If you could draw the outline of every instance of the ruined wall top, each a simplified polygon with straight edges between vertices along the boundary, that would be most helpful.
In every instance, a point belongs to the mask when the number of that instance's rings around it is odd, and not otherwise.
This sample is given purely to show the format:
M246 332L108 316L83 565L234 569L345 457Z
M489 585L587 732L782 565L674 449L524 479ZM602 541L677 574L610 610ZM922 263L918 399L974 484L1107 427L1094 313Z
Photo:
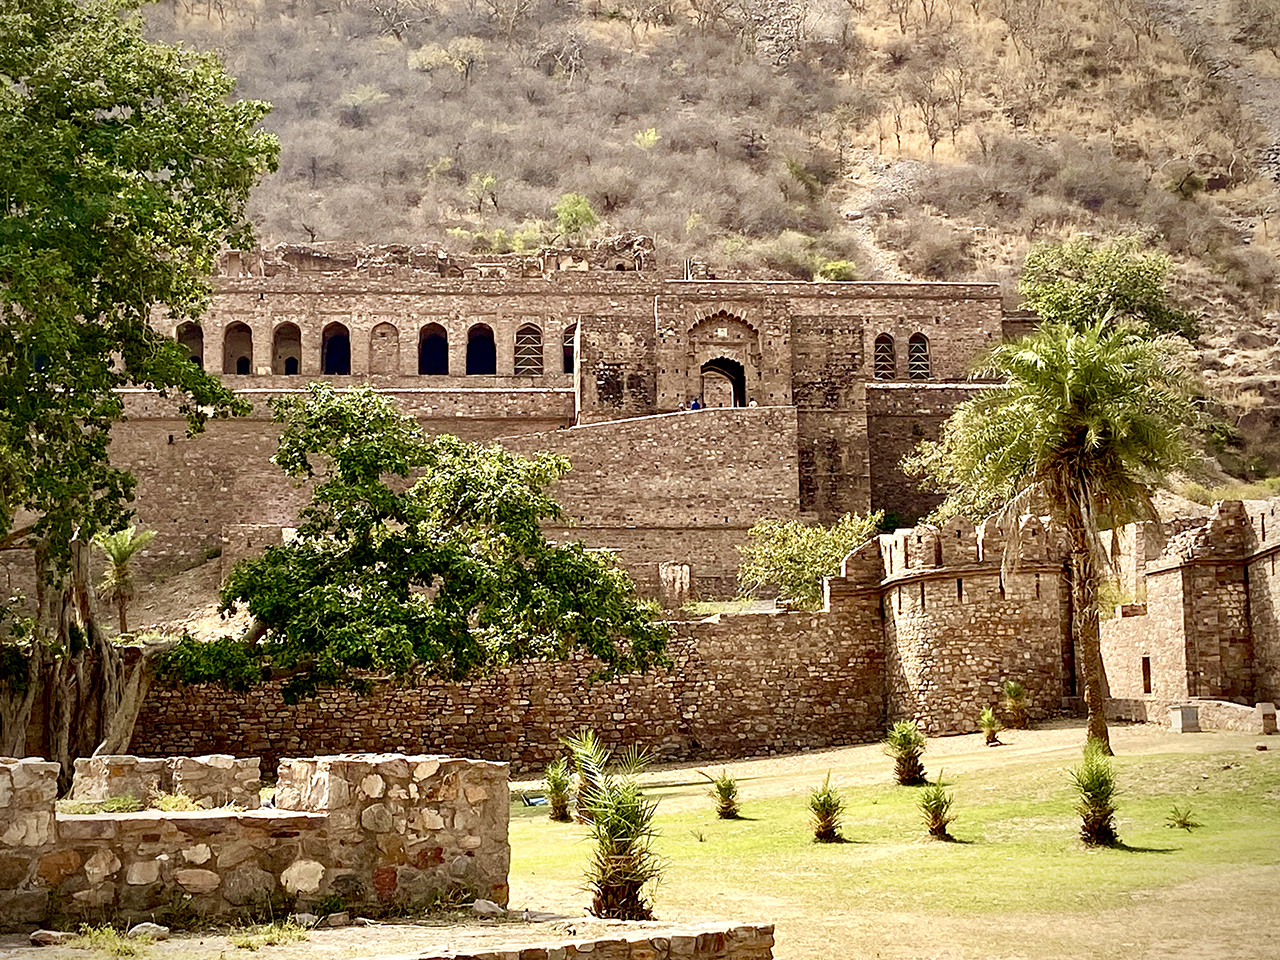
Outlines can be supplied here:
M423 244L385 244L375 245L338 241L297 244L281 243L272 248L224 252L219 259L216 275L229 278L303 275L394 276L421 274L455 278L502 279L513 277L538 277L565 271L645 272L656 268L655 247L652 238L628 232L611 237L594 239L582 247L547 246L534 253L452 254L439 246Z

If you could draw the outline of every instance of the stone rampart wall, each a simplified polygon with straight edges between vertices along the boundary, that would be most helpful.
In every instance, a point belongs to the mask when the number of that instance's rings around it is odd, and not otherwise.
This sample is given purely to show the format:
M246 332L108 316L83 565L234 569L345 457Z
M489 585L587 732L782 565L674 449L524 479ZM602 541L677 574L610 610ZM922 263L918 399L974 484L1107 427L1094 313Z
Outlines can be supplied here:
M477 895L506 904L509 857L507 834L508 802L505 765L430 756L365 755L289 761L282 765L279 808L248 811L213 810L189 813L149 811L122 814L54 815L58 765L29 760L0 763L0 927L35 923L117 920L210 921L288 913L336 896L352 909L372 912L426 905L434 895L460 886Z
M1258 705L1247 705L1224 701L1200 698L1188 698L1169 700L1151 697L1143 698L1112 697L1106 701L1106 714L1109 719L1170 725L1170 711L1177 706L1189 705L1196 708L1199 728L1203 731L1229 731L1257 735L1274 733L1274 707L1269 703Z
M771 960L774 941L774 925L709 923L671 928L648 922L639 929L621 929L616 933L568 941L513 944L473 951L427 952L410 956L407 960L541 960L545 958L559 960Z
M268 763L282 756L375 749L446 753L509 762L519 774L537 773L561 750L559 738L590 725L609 743L637 743L653 748L665 759L701 759L785 752L876 739L883 731L884 667L875 596L846 604L840 612L752 614L681 624L669 651L673 668L591 684L592 662L517 664L470 683L427 681L411 688L379 687L368 697L334 689L292 707L281 702L277 685L265 685L242 696L210 685L177 689L154 686L140 716L132 748L135 753L159 756L230 751L259 755Z

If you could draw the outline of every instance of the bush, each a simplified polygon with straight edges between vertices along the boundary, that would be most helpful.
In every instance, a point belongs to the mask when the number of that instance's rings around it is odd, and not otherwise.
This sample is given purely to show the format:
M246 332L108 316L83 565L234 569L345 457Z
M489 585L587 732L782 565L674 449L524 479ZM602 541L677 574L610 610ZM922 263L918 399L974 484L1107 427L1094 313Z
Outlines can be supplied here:
M1006 715L1008 726L1013 729L1026 729L1028 725L1027 708L1027 697L1025 687L1017 681L1009 680L1003 684L1003 708Z
M602 781L611 755L592 730L584 728L576 735L562 739L561 743L570 750L577 776L576 816L580 822L590 822L594 803L602 787Z
M571 818L567 809L572 793L573 781L568 762L562 757L557 757L547 766L544 776L544 784L549 806L549 815L551 820L559 822L569 822Z
M1075 809L1081 818L1081 838L1087 844L1093 846L1114 845L1117 841L1114 821L1116 786L1115 773L1105 745L1092 737L1085 745L1081 764L1070 772L1071 782L1079 793Z
M737 779L722 769L720 776L713 776L703 771L699 771L700 775L708 779L712 785L707 794L715 799L717 816L721 819L738 819L740 815L738 803L738 788Z
M652 824L657 802L645 798L633 778L596 771L601 775L589 809L595 846L588 870L588 886L593 895L591 913L602 918L625 920L649 920L654 916L644 888L661 877L662 860L651 847L656 832Z
M912 786L925 783L924 769L920 758L926 748L926 740L914 721L903 720L895 723L889 730L884 742L885 753L894 759L894 771L897 782L902 785Z
M811 793L809 799L810 818L813 828L815 842L830 843L843 841L841 830L845 802L836 789L830 785L830 774L828 773L822 785Z
M857 280L858 272L855 264L847 260L828 260L823 262L818 271L819 278L827 281L848 282Z
M179 792L177 793L159 793L150 798L150 807L165 812L193 812L203 809L196 801L186 794Z
M986 745L999 744L998 733L1003 729L1003 725L991 707L987 706L982 709L978 722L979 728L983 732Z
M927 785L921 791L917 803L924 823L930 835L938 839L947 840L953 839L948 832L948 825L957 818L951 813L955 798L945 790L940 770L936 783Z
M876 534L883 519L883 512L879 512L863 517L847 514L830 527L793 521L762 520L749 529L747 545L737 548L742 557L738 575L744 597L767 587L776 588L779 597L805 609L819 609L823 602L823 576L837 576L845 556Z
M1175 803L1165 821L1167 827L1177 829L1183 829L1189 832L1193 829L1203 825L1194 820L1192 810L1189 805L1184 811Z

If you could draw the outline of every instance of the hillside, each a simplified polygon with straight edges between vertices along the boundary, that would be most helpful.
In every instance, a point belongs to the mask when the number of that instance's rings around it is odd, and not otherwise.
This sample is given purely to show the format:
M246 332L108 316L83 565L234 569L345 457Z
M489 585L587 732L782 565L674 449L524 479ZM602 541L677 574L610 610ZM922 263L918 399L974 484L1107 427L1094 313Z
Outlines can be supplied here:
M1075 233L1137 234L1176 258L1179 293L1208 319L1203 346L1206 374L1236 405L1229 414L1252 444L1226 457L1234 468L1258 472L1280 467L1280 457L1265 446L1280 407L1270 381L1276 355L1278 194L1272 178L1280 135L1280 59L1266 43L1277 0L616 0L173 0L146 8L156 34L222 49L245 94L277 105L267 123L283 141L281 168L255 194L251 212L264 242L330 240L438 242L452 248L497 251L535 246L557 234L553 207L565 193L583 193L600 219L596 232L636 231L656 236L661 255L704 260L719 273L810 277L828 261L848 261L859 278L993 279L1003 282L1015 307L1014 279L1030 244Z

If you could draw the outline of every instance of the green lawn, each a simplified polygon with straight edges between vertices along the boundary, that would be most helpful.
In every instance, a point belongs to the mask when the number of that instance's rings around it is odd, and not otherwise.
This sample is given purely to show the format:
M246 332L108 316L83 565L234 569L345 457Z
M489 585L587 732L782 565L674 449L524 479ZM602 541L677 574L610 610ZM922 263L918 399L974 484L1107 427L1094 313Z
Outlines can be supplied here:
M940 762L956 796L955 844L927 840L915 806L916 789L890 785L890 761L870 746L827 754L833 779L846 797L845 844L814 844L806 821L806 794L825 774L782 761L741 765L744 821L718 821L704 782L691 770L658 773L651 793L660 797L658 849L669 861L664 882L655 895L656 912L662 919L737 918L778 923L777 957L860 956L1110 956L1104 944L1095 952L1078 936L1142 906L1135 920L1153 924L1162 942L1183 926L1187 937L1229 921L1228 911L1205 892L1225 887L1221 900L1231 904L1236 874L1264 867L1262 911L1280 915L1280 737L1268 752L1256 752L1250 737L1203 734L1192 743L1149 729L1117 735L1121 848L1092 850L1081 845L1065 771L1079 755L1072 730L1009 734L1022 749L984 750L976 738L950 738L930 745L946 757L926 757L931 778ZM583 826L550 824L543 808L515 807L511 827L513 904L580 910L588 898L579 890L588 849ZM1168 828L1164 822L1174 803L1191 807L1200 827L1190 832ZM1181 905L1182 893L1204 885L1192 911ZM1131 947L1116 956L1143 955Z

